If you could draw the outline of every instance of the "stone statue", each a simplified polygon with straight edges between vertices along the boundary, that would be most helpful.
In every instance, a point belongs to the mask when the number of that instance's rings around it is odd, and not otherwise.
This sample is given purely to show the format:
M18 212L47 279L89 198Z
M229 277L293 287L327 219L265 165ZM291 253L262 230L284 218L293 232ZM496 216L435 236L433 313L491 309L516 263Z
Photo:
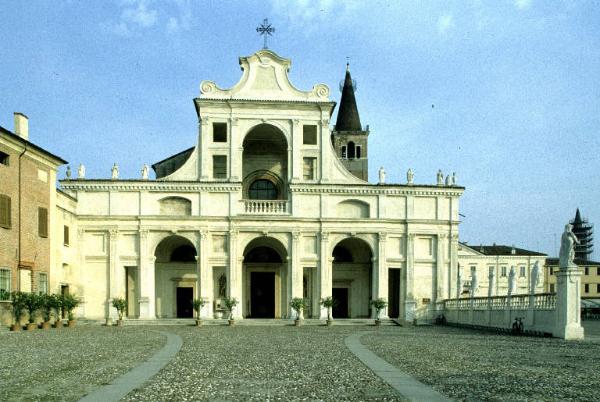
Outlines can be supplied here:
M385 183L385 179L386 173L384 168L382 167L380 167L379 172L379 184L383 184Z
M452 182L451 184L451 176L449 175L446 176L445 185L447 186L451 186Z
M413 173L412 169L409 168L408 172L407 170L407 184L413 184L414 177L414 173Z
M149 169L147 164L144 164L142 169L141 172L141 176L143 180L148 180Z
M226 276L223 274L219 277L218 282L218 291L219 297L226 297L226 285L227 287Z
M84 179L85 177L85 166L82 164L80 164L78 170L78 178L80 179Z
M579 244L579 241L575 235L572 231L572 224L566 224L565 229L561 237L561 243L559 257L559 265L560 269L567 268L575 265L574 261L575 253L575 244Z
M516 271L514 266L511 266L511 268L509 272L508 283L508 295L510 296L515 293L516 287Z
M488 278L488 297L492 297L494 293L495 281L495 274L493 269L489 271Z
M451 185L454 185L452 186L456 185L456 172L453 172L452 175Z
M113 165L112 169L111 167L111 177L113 180L118 179L119 175L119 168L117 163L116 162Z
M473 269L471 273L471 287L470 291L471 295L471 298L475 297L476 292L478 287L478 281L477 276L476 269Z
M536 261L532 269L530 277L530 294L535 294L536 290L539 280L539 261Z
M67 179L71 179L72 173L70 165L68 165L66 171L66 177Z
M441 172L441 168L437 173L437 185L443 185L444 176L442 170Z

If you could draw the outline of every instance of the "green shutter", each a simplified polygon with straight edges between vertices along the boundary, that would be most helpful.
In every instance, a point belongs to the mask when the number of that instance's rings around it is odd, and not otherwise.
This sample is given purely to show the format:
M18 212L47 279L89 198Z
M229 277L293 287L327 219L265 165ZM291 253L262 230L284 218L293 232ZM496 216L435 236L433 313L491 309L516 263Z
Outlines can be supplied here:
M0 227L5 228L11 228L11 198L5 195L0 195Z
M38 224L39 236L44 238L48 237L48 210L45 208L40 208L42 207L38 208Z

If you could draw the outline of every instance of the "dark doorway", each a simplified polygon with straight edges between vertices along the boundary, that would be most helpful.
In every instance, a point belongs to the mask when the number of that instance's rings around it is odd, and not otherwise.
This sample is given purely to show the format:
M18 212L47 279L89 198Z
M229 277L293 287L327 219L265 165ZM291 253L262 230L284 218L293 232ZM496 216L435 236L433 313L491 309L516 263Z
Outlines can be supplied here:
M250 287L251 287L250 304L251 311L250 318L275 318L275 272L252 272Z
M348 288L332 288L332 297L336 302L332 310L332 314L334 318L349 318L348 299Z
M177 292L176 296L177 304L177 318L193 318L193 288L189 287L177 287Z
M390 318L399 318L400 289L400 269L389 269L388 274L388 297L389 301L388 314Z

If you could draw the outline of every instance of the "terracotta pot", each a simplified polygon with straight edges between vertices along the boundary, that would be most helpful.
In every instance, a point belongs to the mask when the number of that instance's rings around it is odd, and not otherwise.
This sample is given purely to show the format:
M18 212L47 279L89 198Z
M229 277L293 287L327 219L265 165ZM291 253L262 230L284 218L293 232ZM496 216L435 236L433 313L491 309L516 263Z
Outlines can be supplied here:
M41 326L42 329L47 330L51 328L51 323L48 321L46 321L42 323Z
M62 320L58 320L54 322L53 327L57 329L59 329L63 327L63 323Z
M203 323L201 319L196 319L195 325L199 327L202 326Z
M303 324L303 320L297 319L295 320L294 321L294 325L297 326L302 326Z
M118 327L122 327L124 324L122 319L118 319L116 322L116 324Z
M76 323L76 320L68 320L68 327L71 328L75 327Z
M10 331L15 331L17 332L22 330L22 326L19 324L12 324L10 327Z
M26 327L26 328L27 331L31 331L37 329L38 327L39 326L35 323L28 323Z
M235 320L231 319L229 319L228 322L229 326L235 326Z
M333 320L327 319L326 321L326 325L328 326L332 326L333 324Z

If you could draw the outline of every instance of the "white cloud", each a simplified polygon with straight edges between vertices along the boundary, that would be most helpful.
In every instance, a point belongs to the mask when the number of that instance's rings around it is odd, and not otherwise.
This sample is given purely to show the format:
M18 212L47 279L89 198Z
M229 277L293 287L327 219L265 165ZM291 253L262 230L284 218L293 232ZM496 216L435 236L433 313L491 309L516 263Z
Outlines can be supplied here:
M138 4L133 4L133 7L128 7L123 10L121 16L121 22L127 23L131 25L135 25L146 28L154 25L157 21L157 17L158 13L156 9L148 8L146 0L141 0L136 3Z
M302 33L307 34L319 29L318 23L336 24L342 22L361 6L362 3L357 0L347 0L343 1L327 0L320 0L316 1L310 0L271 0L272 11L277 20L284 20L296 28L301 28Z
M516 7L520 10L528 9L531 5L532 4L532 0L515 0L514 3Z
M173 0L166 2L159 2L155 0L120 0L118 4L120 11L118 20L102 24L108 31L121 36L129 36L137 34L143 30L149 29L160 26L165 26L168 33L173 33L190 29L193 17L192 12L192 0Z
M167 24L167 33L174 33L178 32L182 30L189 30L191 26L192 18L192 0L174 0L178 10L178 15L169 17Z
M441 35L446 34L448 30L449 30L455 26L454 21L454 19L452 15L443 15L438 18L437 29L438 27L438 31Z

